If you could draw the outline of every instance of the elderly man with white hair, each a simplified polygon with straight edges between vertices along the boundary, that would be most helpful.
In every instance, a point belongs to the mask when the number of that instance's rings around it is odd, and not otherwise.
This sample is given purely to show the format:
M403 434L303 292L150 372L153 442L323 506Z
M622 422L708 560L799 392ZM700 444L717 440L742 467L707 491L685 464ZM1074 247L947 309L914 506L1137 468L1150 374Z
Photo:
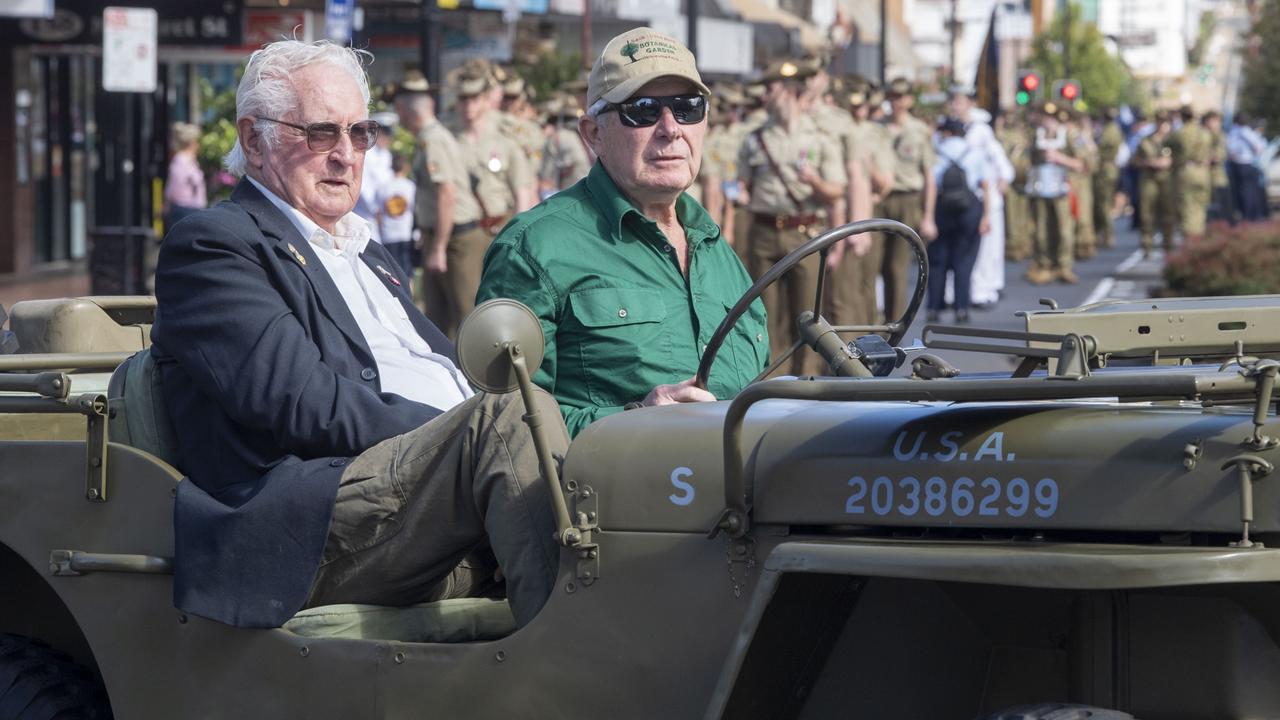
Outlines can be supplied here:
M692 383L702 353L726 312L750 285L750 277L706 210L685 192L699 175L709 96L690 53L681 43L649 28L637 28L611 39L595 63L588 80L588 110L577 129L598 160L585 178L514 219L493 242L486 255L478 300L512 297L530 307L542 322L547 348L534 381L555 395L571 435L606 415L646 406L709 400L734 395L766 367L769 348L763 304L758 299L738 323L718 355L706 390Z
M554 524L530 434L520 420L526 408L517 395L474 395L454 363L454 347L414 306L409 279L379 244L370 242L368 223L352 212L359 196L364 155L376 142L380 127L368 117L369 93L361 52L322 42L280 41L252 54L237 92L238 144L225 161L242 178L229 201L178 222L163 242L155 283L158 305L151 349L177 436L178 466L190 479L179 485L175 508L175 601L190 613L241 626L277 627L303 607L341 603L404 605L468 593L495 578L495 568L462 563L488 545L499 563L517 624L527 624L547 599L557 569ZM555 454L568 446L565 430L553 426L549 435ZM556 414L550 395L537 394L545 414Z

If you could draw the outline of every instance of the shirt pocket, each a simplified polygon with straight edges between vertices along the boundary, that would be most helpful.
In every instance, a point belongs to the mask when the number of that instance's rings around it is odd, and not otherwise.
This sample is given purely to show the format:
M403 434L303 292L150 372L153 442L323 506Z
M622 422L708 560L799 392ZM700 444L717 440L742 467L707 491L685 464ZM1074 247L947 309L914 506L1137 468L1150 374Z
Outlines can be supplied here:
M576 321L582 373L590 402L601 407L619 406L642 398L655 383L668 382L672 367L672 340L665 328L667 311L660 292L636 288L595 288L572 292L569 297L569 312ZM646 386L640 391L636 385Z

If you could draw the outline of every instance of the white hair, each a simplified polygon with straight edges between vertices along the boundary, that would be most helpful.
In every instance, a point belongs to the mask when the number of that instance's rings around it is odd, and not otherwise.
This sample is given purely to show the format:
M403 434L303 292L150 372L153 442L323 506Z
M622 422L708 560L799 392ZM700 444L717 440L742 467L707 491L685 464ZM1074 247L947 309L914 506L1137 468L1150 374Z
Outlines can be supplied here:
M248 117L256 118L255 127L263 142L273 147L278 142L279 125L260 118L280 119L299 104L290 75L305 67L319 63L327 63L349 74L356 83L367 107L370 101L368 78L364 70L364 60L373 58L369 52L338 45L327 40L312 41L282 40L265 45L251 54L236 92L236 120ZM247 170L247 159L239 140L222 160L226 169L236 176L243 176Z

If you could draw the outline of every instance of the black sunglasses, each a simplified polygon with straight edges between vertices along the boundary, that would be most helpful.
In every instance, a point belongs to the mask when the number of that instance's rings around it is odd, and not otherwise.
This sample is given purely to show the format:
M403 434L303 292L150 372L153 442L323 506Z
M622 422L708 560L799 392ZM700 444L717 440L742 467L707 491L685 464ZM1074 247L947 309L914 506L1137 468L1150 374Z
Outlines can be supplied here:
M609 104L600 112L617 111L624 126L633 127L648 127L657 123L661 116L662 108L669 108L678 124L695 124L701 122L706 116L708 104L707 97L700 95L688 95L635 97L621 103Z
M342 134L346 133L350 135L352 146L356 151L364 152L374 145L378 136L380 127L377 122L370 120L360 121L345 127L333 122L323 122L313 123L303 126L271 118L259 117L258 119L287 126L304 132L308 148L315 152L328 152L337 145Z

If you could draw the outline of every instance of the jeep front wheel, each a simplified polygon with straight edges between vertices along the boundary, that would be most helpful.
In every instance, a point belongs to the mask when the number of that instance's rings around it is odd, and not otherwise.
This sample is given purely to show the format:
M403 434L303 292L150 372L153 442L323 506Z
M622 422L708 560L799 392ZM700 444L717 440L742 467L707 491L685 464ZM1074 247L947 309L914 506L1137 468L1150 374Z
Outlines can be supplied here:
M92 672L77 664L67 655L39 642L21 636L0 634L0 720L110 720L112 715L105 691L100 680Z

